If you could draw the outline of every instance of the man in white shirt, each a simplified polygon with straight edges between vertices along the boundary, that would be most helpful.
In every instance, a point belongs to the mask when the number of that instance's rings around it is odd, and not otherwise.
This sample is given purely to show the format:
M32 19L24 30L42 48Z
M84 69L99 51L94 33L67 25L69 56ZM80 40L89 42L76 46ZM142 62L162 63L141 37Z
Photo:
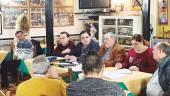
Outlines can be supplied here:
M157 44L154 49L153 52L153 57L158 63L158 67L151 79L148 83L147 85L146 94L148 96L170 96L170 44L166 42L162 42L162 43ZM140 95L143 96L145 95Z

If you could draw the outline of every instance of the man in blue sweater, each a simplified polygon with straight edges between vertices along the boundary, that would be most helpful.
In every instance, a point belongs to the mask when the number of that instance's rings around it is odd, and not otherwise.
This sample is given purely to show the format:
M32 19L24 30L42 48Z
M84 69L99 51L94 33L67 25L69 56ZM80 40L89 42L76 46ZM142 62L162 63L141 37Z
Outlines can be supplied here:
M76 46L76 49L74 54L73 55L75 56L66 56L65 58L71 61L78 61L82 62L83 59L86 54L90 51L98 52L99 48L99 46L96 42L91 39L91 35L90 32L86 31L82 31L80 34L81 39L81 43L80 41Z

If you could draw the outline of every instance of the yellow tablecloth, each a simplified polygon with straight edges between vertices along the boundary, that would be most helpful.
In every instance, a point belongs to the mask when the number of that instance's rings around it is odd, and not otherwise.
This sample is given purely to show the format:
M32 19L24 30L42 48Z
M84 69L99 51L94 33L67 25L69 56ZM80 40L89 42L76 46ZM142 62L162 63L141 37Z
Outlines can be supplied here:
M41 48L46 48L46 44L40 44Z
M141 88L145 86L151 77L153 75L149 73L147 73L136 71L132 71L132 74L129 74L123 77L116 79L112 79L104 78L107 80L119 82L123 82L125 84L129 91L130 91L136 95L138 95L141 89ZM31 75L32 71L32 66L31 68L32 64L32 60L34 59L28 59L24 60L26 66L28 70L30 75ZM68 68L64 68L56 67L56 69L59 75L60 74L68 72ZM109 68L105 68L104 71L113 71L113 73L116 69L113 67L107 67Z
M0 65L5 58L8 53L8 51L6 51L0 50Z
M33 59L26 59L25 61L24 59L24 64L25 64L27 71L28 69L28 74L32 75L32 63ZM69 72L68 71L68 68L65 68L55 67L57 71L57 72L59 75L65 73ZM22 70L24 71L22 72L27 72L23 70L25 70L25 68L19 70L23 71Z
M136 95L138 95L140 92L141 88L145 86L150 79L152 75L153 74L142 72L136 71L132 71L132 74L129 74L123 77L116 79L108 79L107 77L107 80L119 82L123 82L125 84L129 91L130 91ZM106 71L112 71L115 72L113 71L117 69L113 67L109 67L104 69Z

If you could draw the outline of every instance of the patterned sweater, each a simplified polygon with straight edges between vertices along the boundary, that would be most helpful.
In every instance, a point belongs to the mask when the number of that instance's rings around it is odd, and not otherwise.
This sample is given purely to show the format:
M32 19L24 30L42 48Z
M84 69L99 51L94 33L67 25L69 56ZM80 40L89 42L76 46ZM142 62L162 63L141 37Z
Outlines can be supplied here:
M67 87L67 96L125 96L125 93L124 92L119 85L114 82L107 81L97 78L85 78L84 80L77 82L75 82L71 84Z

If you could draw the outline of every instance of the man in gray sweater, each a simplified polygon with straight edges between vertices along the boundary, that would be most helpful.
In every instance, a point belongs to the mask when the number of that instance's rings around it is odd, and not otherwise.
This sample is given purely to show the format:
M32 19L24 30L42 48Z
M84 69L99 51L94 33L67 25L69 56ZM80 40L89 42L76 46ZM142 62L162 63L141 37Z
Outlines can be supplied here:
M82 65L82 69L85 76L85 79L77 82L75 82L69 85L67 89L67 96L125 96L125 94L124 92L119 85L114 82L106 81L102 79L102 75L104 67L104 66L101 62L100 58L97 54L97 53L91 51L87 53L87 54L83 60Z

